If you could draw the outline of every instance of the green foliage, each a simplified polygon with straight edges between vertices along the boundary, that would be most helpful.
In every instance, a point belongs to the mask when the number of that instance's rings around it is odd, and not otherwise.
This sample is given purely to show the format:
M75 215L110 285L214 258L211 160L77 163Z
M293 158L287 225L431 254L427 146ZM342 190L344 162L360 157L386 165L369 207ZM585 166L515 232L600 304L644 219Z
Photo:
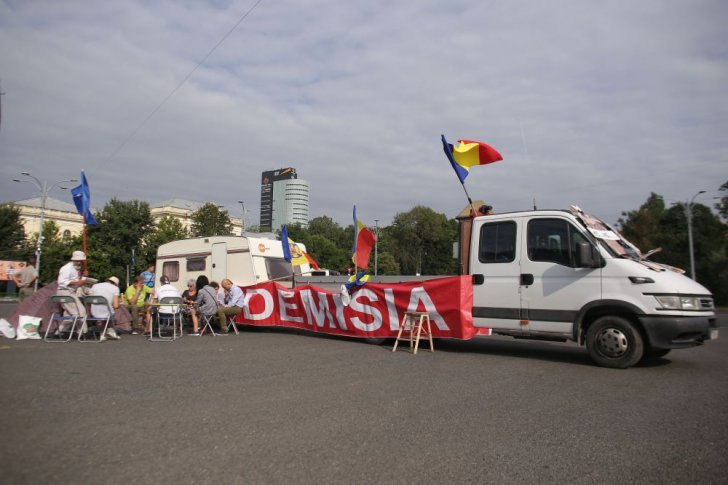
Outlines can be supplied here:
M104 278L114 275L121 279L125 276L127 264L136 274L144 269L145 265L153 261L153 257L149 260L143 243L144 237L154 231L154 227L148 203L137 200L123 201L113 198L106 205L95 217L98 225L87 226L88 267L90 276ZM136 256L136 266L132 265L132 249Z
M663 198L659 194L651 193L646 202L637 210L622 213L623 217L618 220L618 224L622 227L621 231L624 237L634 244L644 252L659 247L660 243L663 239L661 228L662 221L666 210Z
M379 251L377 261L377 273L380 275L397 275L401 274L400 267L395 258L392 254L386 251Z
M20 209L10 204L0 205L0 259L5 260L16 260L23 259L27 256L27 252L25 244L25 231L20 218Z
M208 202L202 206L191 215L191 222L190 232L192 237L226 236L231 235L233 226L227 211L221 209L215 204Z
M391 241L387 248L399 264L403 274L415 274L436 275L455 274L457 269L457 262L452 257L452 248L457 236L457 222L424 206L416 206L408 212L396 214L392 225L384 229L385 238Z
M159 246L168 242L187 238L187 231L179 219L169 216L164 216L159 221L155 227L143 237L144 255L145 261L153 261L156 257L157 250Z
M728 180L720 187L719 191L726 193L720 198L720 202L715 205L716 209L724 220L728 222Z

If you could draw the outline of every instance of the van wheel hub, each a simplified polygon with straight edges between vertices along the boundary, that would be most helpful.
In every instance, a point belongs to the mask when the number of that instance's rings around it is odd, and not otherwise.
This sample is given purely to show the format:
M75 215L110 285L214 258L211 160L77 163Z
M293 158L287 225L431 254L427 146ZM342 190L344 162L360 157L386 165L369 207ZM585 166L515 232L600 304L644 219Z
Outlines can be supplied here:
M624 355L627 351L629 346L627 336L617 328L606 328L601 331L597 337L597 343L600 351L606 356L614 358Z

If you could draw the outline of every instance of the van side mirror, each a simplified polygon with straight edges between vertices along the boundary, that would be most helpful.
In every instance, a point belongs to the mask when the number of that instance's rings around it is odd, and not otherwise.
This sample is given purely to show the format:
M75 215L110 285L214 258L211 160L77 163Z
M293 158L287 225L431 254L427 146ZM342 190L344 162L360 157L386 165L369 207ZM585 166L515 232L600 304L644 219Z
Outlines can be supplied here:
M597 268L601 266L601 259L595 247L586 242L579 242L577 245L577 267L586 268Z

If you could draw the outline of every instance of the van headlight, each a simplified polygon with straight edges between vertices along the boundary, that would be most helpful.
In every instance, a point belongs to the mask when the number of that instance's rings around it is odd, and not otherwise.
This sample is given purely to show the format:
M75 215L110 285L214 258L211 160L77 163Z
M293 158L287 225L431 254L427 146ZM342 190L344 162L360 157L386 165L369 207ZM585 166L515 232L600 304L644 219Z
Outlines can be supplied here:
M673 310L680 310L693 311L708 310L713 305L701 305L701 297L669 295L662 295L660 296L655 296L662 309Z

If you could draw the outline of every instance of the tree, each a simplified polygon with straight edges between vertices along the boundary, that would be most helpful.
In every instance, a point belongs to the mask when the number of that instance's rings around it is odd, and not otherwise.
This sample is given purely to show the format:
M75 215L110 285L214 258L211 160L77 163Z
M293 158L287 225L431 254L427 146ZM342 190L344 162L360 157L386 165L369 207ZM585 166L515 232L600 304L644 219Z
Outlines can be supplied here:
M416 206L408 212L398 214L394 217L393 224L379 232L384 234L383 238L392 241L385 245L399 264L403 274L427 274L431 275L456 274L457 262L452 257L452 247L457 235L457 224L455 220L448 220L444 214L437 213L431 209L423 206Z
M716 209L724 220L728 222L728 180L720 187L719 192L725 192L725 194L720 198L720 202L715 205Z
M190 232L192 237L227 236L232 234L232 223L226 210L222 210L215 204L208 202L202 206L190 216L192 221Z
M148 264L154 260L145 260L146 253L143 241L146 236L154 231L154 227L148 203L137 200L123 201L113 198L105 206L95 217L98 225L87 226L88 246L88 263L89 273L95 277L106 277L113 275L121 278L126 272L127 264L134 272L139 272Z
M621 231L624 237L634 244L644 252L657 248L663 240L664 235L661 227L666 210L664 200L659 194L651 193L645 203L641 205L639 209L635 211L623 212L621 218L617 221L621 227Z
M5 260L11 260L24 259L27 255L27 249L25 245L25 231L20 216L20 209L10 204L0 205L0 259Z
M151 261L155 259L158 247L165 243L187 238L187 231L178 219L170 216L164 216L159 221L152 231L143 236L144 255L145 261Z
M400 267L395 258L392 254L386 251L379 251L377 259L377 273L380 275L397 275L401 273Z

